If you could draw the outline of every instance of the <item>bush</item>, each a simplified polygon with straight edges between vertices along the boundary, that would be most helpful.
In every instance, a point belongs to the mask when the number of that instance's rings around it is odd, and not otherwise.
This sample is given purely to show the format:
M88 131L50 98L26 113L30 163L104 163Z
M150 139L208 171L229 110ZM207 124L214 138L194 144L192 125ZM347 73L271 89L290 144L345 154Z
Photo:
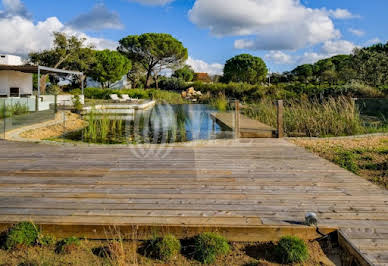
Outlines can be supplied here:
M39 234L40 230L33 224L29 222L22 222L18 224L17 224L11 228L9 230L6 236L5 244L5 248L7 249L11 249L16 247L20 245L29 246L35 245L39 236Z
M69 254L73 251L77 249L80 245L80 239L76 237L70 237L57 242L55 251L57 252L55 253L65 254Z
M215 98L211 98L209 101L209 105L215 108L219 111L221 112L225 112L227 110L228 106L228 99L223 95L218 96L220 97Z
M183 104L187 102L181 97L181 96L179 93L167 91L152 89L148 91L152 99L163 103L174 104Z
M286 237L281 238L276 247L275 248L275 254L279 262L288 264L291 263L296 263L303 262L308 259L309 255L308 253L308 249L304 241L301 239L297 237L290 236L286 236Z
M171 77L173 78L163 78L159 83L159 88L163 90L181 91L187 89L187 87L186 83L183 79L177 78Z
M181 249L181 245L179 240L174 236L170 234L166 235L166 236L159 238L156 237L148 241L145 248L146 254L154 258L165 261L168 261L172 259L178 255Z
M217 256L221 255L225 255L229 253L230 247L226 239L220 235L216 233L212 233L203 233L199 235L195 238L194 245L194 258L202 263L207 264L211 264L215 262Z

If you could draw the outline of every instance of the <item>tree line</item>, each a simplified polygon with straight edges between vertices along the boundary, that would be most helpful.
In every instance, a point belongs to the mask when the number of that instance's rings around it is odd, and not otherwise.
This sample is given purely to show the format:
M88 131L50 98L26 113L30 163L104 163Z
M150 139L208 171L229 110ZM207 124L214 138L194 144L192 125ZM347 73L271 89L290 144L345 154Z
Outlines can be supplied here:
M102 88L108 88L115 82L119 80L125 75L131 83L133 88L152 87L178 90L187 86L187 82L195 80L216 83L244 83L250 85L258 85L265 86L269 77L272 84L283 86L287 84L296 84L320 87L322 85L329 86L349 84L354 81L374 87L383 87L388 85L388 44L378 44L368 47L355 49L351 55L339 55L318 61L314 64L307 64L301 65L289 72L268 74L268 69L263 59L247 54L240 54L226 61L224 68L223 75L210 79L210 77L198 77L192 68L185 64L188 57L188 51L182 43L169 34L159 33L148 33L140 35L130 35L120 40L116 51L108 50L99 51L87 44L85 39L56 32L54 36L53 48L47 50L30 53L29 58L31 63L50 67L82 71L87 76L100 83ZM174 70L171 78L164 77L161 73L167 69ZM71 79L73 87L79 87L80 79ZM46 85L47 76L43 75L41 85Z

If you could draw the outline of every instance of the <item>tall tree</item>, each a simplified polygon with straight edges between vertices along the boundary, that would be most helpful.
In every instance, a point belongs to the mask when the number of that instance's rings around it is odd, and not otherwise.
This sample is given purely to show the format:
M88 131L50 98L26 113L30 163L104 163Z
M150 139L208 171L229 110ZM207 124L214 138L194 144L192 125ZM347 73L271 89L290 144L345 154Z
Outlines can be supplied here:
M191 82L193 80L194 76L194 70L190 67L192 66L185 65L184 67L179 69L174 72L172 76L176 78L181 79L187 82Z
M38 52L33 52L29 54L29 61L34 64L38 64L43 66L55 68L59 68L84 72L88 70L94 59L93 54L92 47L85 44L86 39L73 36L67 36L66 34L58 32L54 32L54 38L53 45L52 49L45 50ZM48 75L42 75L41 80L41 90L44 94L46 87L46 81Z
M146 87L149 88L152 74L155 78L157 88L158 86L157 78L162 70L168 68L173 69L178 67L186 61L188 57L188 52L181 42L168 34L156 33L147 33L145 34L128 36L120 40L119 43L118 51L125 55L134 62L140 63L146 71Z
M265 80L268 72L266 65L262 59L248 54L242 54L234 57L228 60L225 65L224 70L224 76L223 80L226 82L244 82L252 84L256 84Z
M87 72L90 77L97 81L101 84L102 88L110 88L111 84L122 79L122 77L128 73L132 66L131 61L117 51L105 50L101 51L95 51L95 56L96 60L95 64L91 66L90 70Z

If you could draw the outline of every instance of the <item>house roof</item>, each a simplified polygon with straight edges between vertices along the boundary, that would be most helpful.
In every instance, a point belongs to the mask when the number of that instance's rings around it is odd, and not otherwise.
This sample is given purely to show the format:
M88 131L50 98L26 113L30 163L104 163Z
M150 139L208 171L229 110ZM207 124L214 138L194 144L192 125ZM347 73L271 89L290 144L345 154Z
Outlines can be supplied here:
M34 73L32 74L38 73L39 70L41 74L43 74L62 73L66 74L83 75L83 73L81 72L65 70L41 66L29 65L0 65L0 71L16 71L26 73Z

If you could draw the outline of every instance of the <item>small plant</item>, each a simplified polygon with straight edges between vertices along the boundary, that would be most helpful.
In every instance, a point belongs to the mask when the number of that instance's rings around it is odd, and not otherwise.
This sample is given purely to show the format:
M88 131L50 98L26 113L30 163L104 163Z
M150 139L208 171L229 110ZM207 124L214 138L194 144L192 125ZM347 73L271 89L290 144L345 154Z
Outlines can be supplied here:
M145 251L148 256L164 261L169 261L178 255L181 249L181 245L179 240L174 236L170 234L169 234L162 237L155 237L147 242L145 247Z
M82 111L83 107L82 103L81 102L80 95L76 94L78 95L74 95L73 98L73 104L74 110L78 113L80 113Z
M353 151L349 151L340 149L338 149L333 159L334 162L344 168L356 174L358 174L360 169L357 163L357 156Z
M9 230L6 236L5 245L5 249L10 249L14 248L18 246L30 246L35 245L39 236L39 229L33 223L29 222L22 222L18 224L17 224L11 228Z
M213 264L216 260L217 256L224 255L228 254L230 250L230 247L226 239L220 235L216 233L212 233L208 232L209 233L203 233L197 236L194 241L194 258L202 263L207 264Z
M80 239L76 237L70 237L57 242L55 252L61 254L69 254L73 251L77 249L80 245Z
M54 246L56 242L56 238L54 236L50 235L39 234L37 241L37 244L41 246Z
M296 263L303 262L308 259L309 255L308 253L308 249L304 241L301 239L297 237L290 236L286 236L282 238L281 238L276 247L275 248L275 254L280 263Z

